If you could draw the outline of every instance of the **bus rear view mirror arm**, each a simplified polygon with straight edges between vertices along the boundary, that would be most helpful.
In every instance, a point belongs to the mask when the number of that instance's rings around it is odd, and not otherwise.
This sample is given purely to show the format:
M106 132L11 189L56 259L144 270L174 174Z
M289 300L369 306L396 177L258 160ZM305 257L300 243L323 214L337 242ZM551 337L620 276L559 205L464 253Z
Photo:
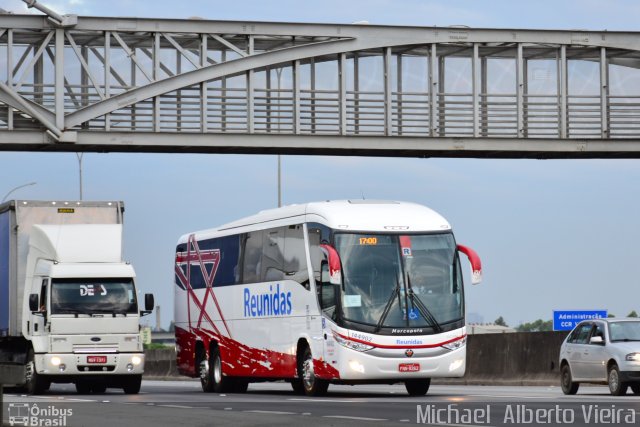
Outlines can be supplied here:
M469 247L461 245L457 245L458 250L466 255L471 265L472 275L472 284L475 285L481 283L482 279L482 269L480 257L478 255L474 250Z

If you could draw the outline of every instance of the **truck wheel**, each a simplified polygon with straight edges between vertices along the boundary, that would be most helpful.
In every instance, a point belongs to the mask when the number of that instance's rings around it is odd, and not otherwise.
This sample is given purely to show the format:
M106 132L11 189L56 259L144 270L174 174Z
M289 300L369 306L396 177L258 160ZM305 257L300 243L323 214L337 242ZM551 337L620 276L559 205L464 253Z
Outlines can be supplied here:
M25 387L27 394L37 395L44 393L48 389L50 385L49 381L42 376L37 373L35 363L35 356L33 350L34 349L30 349L28 354L27 363L25 367Z
M138 394L141 387L142 375L135 375L125 380L124 384L122 386L123 390L125 394Z
M579 388L579 383L573 382L570 367L566 362L561 369L561 389L565 395L575 395Z
M609 389L611 394L615 396L621 396L626 394L628 388L628 384L621 381L619 369L617 365L613 364L609 369L608 374L608 383Z
M77 381L75 384L76 390L78 394L90 394L92 390L92 386L90 382L86 381Z
M326 394L329 385L328 381L320 379L316 377L314 371L312 354L310 349L307 345L303 352L303 356L300 360L299 372L299 376L302 380L304 392L307 396L321 396Z
M407 391L410 396L422 396L426 395L429 389L431 378L425 379L413 379L405 381L405 387Z
M95 383L91 385L91 392L94 393L100 394L105 393L105 392L107 388L106 384L100 383Z

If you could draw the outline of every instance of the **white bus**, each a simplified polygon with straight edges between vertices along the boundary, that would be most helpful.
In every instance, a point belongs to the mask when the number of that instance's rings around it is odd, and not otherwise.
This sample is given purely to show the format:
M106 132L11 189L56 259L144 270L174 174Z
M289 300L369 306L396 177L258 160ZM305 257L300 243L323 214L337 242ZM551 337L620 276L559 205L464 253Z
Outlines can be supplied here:
M178 369L181 374L199 378L205 392L245 392L250 381L288 380L296 392L313 396L325 394L330 383L341 384L404 383L409 395L425 395L433 377L460 377L465 373L466 339L463 283L458 254L463 251L470 260L474 282L480 282L481 273L480 260L472 249L457 245L448 222L433 210L416 204L390 201L351 200L310 203L269 210L217 228L186 234L178 240L175 261L175 327Z

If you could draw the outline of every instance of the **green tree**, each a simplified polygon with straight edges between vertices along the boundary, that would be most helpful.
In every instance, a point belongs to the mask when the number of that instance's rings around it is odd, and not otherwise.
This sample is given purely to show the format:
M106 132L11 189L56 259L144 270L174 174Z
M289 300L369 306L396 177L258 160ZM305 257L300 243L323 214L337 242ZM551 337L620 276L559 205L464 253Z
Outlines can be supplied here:
M508 325L505 321L502 316L499 316L494 322L494 324L499 326L508 327Z
M627 317L631 317L635 318L639 317L636 311L634 310L632 310L627 316Z
M553 331L553 321L549 320L545 321L541 319L537 319L537 320L519 325L516 330L520 332L530 332L549 331Z
M611 313L610 313L606 316L609 318L615 318L615 315Z

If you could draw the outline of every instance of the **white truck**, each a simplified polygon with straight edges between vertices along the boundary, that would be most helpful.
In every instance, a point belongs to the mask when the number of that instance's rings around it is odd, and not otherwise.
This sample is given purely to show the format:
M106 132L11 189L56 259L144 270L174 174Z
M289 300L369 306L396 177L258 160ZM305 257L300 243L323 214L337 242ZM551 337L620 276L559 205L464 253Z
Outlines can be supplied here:
M126 394L139 393L144 365L144 356L139 323L141 316L151 313L154 303L153 294L144 294L144 310L139 310L134 269L130 263L123 261L122 248L122 226L124 207L122 202L102 202L10 201L0 205L0 362L24 363L25 368L25 384L17 384L31 394L41 394L53 383L74 383L79 393L102 393L109 387L122 388Z

